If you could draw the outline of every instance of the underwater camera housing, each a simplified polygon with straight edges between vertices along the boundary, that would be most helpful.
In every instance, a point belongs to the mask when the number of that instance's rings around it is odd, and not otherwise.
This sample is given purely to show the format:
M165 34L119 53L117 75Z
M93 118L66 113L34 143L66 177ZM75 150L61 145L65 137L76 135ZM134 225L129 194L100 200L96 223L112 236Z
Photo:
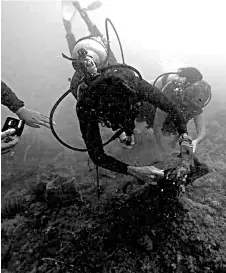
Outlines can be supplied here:
M3 132L9 129L15 129L15 133L12 134L12 136L15 136L20 137L23 131L25 125L25 121L11 117L7 117L7 118L2 128L2 132Z

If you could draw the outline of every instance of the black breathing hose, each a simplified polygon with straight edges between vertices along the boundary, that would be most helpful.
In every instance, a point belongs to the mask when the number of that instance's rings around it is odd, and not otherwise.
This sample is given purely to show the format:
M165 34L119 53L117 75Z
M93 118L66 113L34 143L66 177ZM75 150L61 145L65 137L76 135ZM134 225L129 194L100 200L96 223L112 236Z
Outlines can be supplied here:
M125 64L124 55L121 42L118 34L113 24L109 18L106 18L105 21L105 25L106 35L108 46L107 50L107 54L106 63L108 59L110 54L111 49L110 48L109 35L108 26L108 22L110 23L115 33L118 40L118 41L120 48L122 59L123 64Z
M87 149L77 148L70 145L63 141L56 132L53 123L53 116L56 109L59 105L64 99L65 97L71 93L71 91L70 89L64 93L57 101L53 107L50 113L50 128L52 132L52 133L57 140L64 146L72 150L81 152L85 152L90 151ZM105 146L116 139L122 134L123 130L121 129L119 129L107 142L103 143L103 147Z
M109 22L114 30L118 40L120 47L122 58L123 64L118 64L105 67L99 70L103 73L109 69L127 68L135 72L138 76L138 77L142 79L142 77L139 71L133 67L125 64L123 51L120 39L116 30L113 24L110 19L106 18L105 23L107 42L108 40L107 51L107 55L105 63L105 65L108 60L110 53L111 50L109 42L109 36L108 27L107 23ZM64 146L72 150L82 152L88 152L89 150L87 149L77 148L70 145L63 141L58 135L55 130L53 123L53 117L56 110L59 105L65 98L67 96L71 93L70 89L64 93L57 101L54 105L50 113L50 128L55 138ZM121 135L124 130L123 129L119 129L109 140L104 143L103 142L103 147L105 146L116 139ZM89 36L85 37L84 37L77 41L77 43L84 39L91 38L93 38ZM68 59L73 61L74 59L68 57L63 54L62 54L64 58Z
M153 84L154 88L155 86L155 85L159 78L164 77L162 76L173 74L177 74L177 72L166 72L168 73L164 73L158 76L155 80Z

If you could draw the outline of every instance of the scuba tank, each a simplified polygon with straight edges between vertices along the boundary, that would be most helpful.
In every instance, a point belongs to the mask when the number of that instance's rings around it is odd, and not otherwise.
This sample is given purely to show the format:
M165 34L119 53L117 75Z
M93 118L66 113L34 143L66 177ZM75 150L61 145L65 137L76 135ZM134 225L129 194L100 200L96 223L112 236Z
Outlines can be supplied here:
M81 8L80 3L76 0L73 4L75 8L79 13L81 17L84 21L86 24L91 35L82 38L77 41L74 48L72 54L72 58L74 59L78 59L79 57L79 53L78 53L83 47L87 52L87 54L92 57L97 65L101 65L106 63L107 61L107 53L108 53L106 40L104 39L104 35L100 32L96 25L93 24L93 23L90 19L87 13L88 10L93 10L98 8L102 5L101 4L98 0L94 2L86 8Z
M192 103L197 107L203 108L208 105L211 100L212 96L211 89L210 85L204 80L202 75L196 68L190 67L183 68L179 68L177 72L172 72L164 73L158 76L154 81L153 86L155 87L156 83L160 78L164 79L166 77L170 75L178 75L175 79L164 85L162 92L170 98L170 93L176 93L178 100L180 97L182 101L186 100ZM184 83L184 78L188 79Z
M100 65L106 62L107 56L107 50L103 42L102 41L101 37L93 37L89 36L91 37L86 37L79 40L76 44L73 50L72 54L72 58L74 59L78 59L79 57L79 50L85 48L87 52L87 55L92 56L94 60L97 65Z
M111 20L107 18L105 21L106 37L105 40L104 36L97 27L90 19L86 11L91 11L97 9L102 5L100 1L95 1L86 8L81 8L79 1L74 1L73 4L75 8L79 13L82 18L86 24L91 35L82 38L77 41L75 45L72 56L73 60L78 58L78 49L84 48L87 50L89 55L93 57L97 65L103 66L107 64L117 64L117 61L111 51L110 46L109 37L108 24L110 23L117 37L121 52L122 58L122 63L125 64L123 51L120 39L116 30ZM65 0L64 1L68 2Z

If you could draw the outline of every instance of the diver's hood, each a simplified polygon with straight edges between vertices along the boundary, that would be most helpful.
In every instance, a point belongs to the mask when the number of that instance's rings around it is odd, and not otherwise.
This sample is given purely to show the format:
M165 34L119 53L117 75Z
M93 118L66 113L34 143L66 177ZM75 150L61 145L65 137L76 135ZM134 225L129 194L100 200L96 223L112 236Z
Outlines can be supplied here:
M83 48L88 52L88 55L92 57L97 65L99 65L105 61L107 57L107 51L103 43L99 37L88 37L84 39L83 39L76 44L73 50L72 54L72 58L77 59L79 58L78 49L79 51L82 47Z

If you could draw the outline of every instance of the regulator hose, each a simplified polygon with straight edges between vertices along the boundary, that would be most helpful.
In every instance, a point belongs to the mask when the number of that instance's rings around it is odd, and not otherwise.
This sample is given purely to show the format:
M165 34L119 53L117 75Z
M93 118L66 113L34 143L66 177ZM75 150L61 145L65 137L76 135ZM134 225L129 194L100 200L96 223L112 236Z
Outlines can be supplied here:
M64 93L57 101L53 107L50 113L50 128L52 132L52 133L57 140L64 146L72 150L82 152L88 152L89 150L87 149L77 148L70 145L63 141L56 132L53 123L53 116L55 112L55 111L59 105L65 98L67 96L71 93L71 91L70 89ZM123 130L124 129L119 129L108 141L103 144L103 148L105 146L116 139L122 134Z
M168 73L164 73L158 76L155 80L153 84L154 88L155 86L155 85L159 78L160 78L166 75L175 74L179 74L176 72L166 72Z
M105 27L107 42L107 57L105 63L107 62L110 54L111 48L110 50L109 34L108 27L108 23L110 23L115 33L118 40L118 41L120 48L122 59L122 63L125 64L124 55L121 42L118 34L112 22L109 18L106 18L105 21Z

